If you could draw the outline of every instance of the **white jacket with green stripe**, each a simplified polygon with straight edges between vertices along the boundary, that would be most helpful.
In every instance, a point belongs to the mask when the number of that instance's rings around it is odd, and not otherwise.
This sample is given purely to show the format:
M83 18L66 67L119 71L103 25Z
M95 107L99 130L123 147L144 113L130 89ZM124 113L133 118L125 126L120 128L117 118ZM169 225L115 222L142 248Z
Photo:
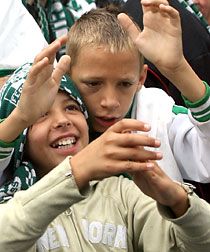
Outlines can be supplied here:
M151 124L151 130L149 134L161 141L161 145L159 149L163 155L163 159L158 162L160 166L172 179L180 181L184 179L205 183L210 183L210 89L208 85L206 85L206 92L204 97L195 103L191 103L185 99L185 102L189 109L180 106L176 106L173 99L167 95L163 90L155 88L142 88L136 95L132 111L132 118Z
M122 177L111 177L100 182L91 182L91 186L82 194L79 192L74 180L73 176L69 176L70 166L68 157L63 162L34 185L27 190L18 192L15 195L8 203L0 205L0 251L11 252L95 252L116 251L161 252L210 252L210 205L205 201L200 199L194 194L189 196L190 207L184 215L175 219L169 209L161 205L156 206L156 202L142 193L132 180Z
M182 181L183 179L206 183L210 183L210 98L210 89L208 85L206 85L206 94L201 100L195 103L186 102L189 108L189 109L175 105L173 99L160 89L154 88L142 88L137 94L134 101L132 112L132 117L150 124L151 128L150 135L161 140L161 145L160 150L163 154L163 159L158 162L161 168L174 180ZM0 185L3 183L4 179L2 175L4 169L5 169L11 158L14 144L13 143L2 146L0 144Z

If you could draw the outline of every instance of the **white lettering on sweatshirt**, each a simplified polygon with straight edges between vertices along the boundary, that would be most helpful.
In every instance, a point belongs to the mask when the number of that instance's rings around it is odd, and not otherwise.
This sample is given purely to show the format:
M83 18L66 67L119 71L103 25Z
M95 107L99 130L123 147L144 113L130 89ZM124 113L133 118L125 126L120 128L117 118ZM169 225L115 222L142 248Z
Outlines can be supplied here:
M42 252L62 247L70 247L66 232L65 232L64 228L60 225L56 225L53 227L48 227L45 232L38 241L37 243L38 251L41 252Z
M82 219L83 233L85 237L85 239L92 243L101 243L108 246L117 248L126 249L127 247L127 230L125 226L121 225L117 225L109 223L102 224L101 222L97 221L88 222L88 220L84 219Z

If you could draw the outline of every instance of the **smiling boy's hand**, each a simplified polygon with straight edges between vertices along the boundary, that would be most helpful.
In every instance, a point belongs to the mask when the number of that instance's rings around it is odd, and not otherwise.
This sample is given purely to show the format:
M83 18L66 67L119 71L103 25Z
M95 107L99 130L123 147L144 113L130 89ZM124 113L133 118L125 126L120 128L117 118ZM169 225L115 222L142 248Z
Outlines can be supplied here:
M148 132L151 128L144 123L134 119L123 119L112 126L99 137L74 156L71 159L71 164L73 168L73 172L79 187L81 187L89 182L88 181L102 179L114 175L122 173L130 173L141 170L147 169L153 167L153 163L147 160L158 160L162 158L162 154L156 151L150 151L145 149L145 147L152 147L156 148L160 146L160 141L144 134L132 134L131 131Z
M57 94L62 76L68 71L70 64L70 57L66 55L62 57L58 63L54 67L56 53L62 45L66 42L66 37L61 37L63 38L58 39L40 52L36 57L25 82L23 85L23 88L19 103L16 109L16 115L20 117L26 124L26 128L31 125L38 119L47 112L52 105L54 101ZM30 109L33 107L33 110Z
M174 213L176 217L182 216L187 210L189 206L188 196L185 190L177 183L171 180L161 169L155 161L152 169L142 170L137 171L139 172L134 172L132 177L137 186L141 189L141 191L161 204L170 207Z
M48 47L44 49L37 55L25 81L23 87L20 99L16 108L12 112L0 125L0 140L7 142L11 142L15 140L24 129L30 126L46 113L52 105L54 101L57 94L62 76L69 70L70 64L70 57L66 55L62 57L56 65L55 62L56 53L66 42L68 36L64 36L51 43Z

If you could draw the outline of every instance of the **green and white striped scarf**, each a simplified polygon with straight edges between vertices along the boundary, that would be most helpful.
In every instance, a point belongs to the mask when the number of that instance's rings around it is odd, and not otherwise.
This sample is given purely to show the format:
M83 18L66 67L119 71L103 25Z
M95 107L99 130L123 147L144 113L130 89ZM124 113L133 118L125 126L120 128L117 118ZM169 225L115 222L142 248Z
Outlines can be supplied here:
M207 29L208 33L210 33L210 26L207 21L203 15L199 10L193 1L194 0L178 0L185 9L186 9L196 16L200 21L203 26Z
M32 185L37 181L36 173L31 163L23 161L23 156L24 146L26 141L27 129L25 129L22 133L14 142L14 152L8 168L11 169L13 176L12 180L8 181L2 186L0 188L0 204L8 200L13 197L14 193L20 190L25 190ZM26 63L21 67L16 70L10 78L5 84L2 88L0 92L0 119L5 119L14 109L17 105L22 91L22 86L26 78L32 63ZM63 75L60 85L60 90L64 91L69 94L71 98L77 102L86 118L87 120L87 112L85 107L81 99L80 95L78 91L69 77Z
M88 10L95 9L96 7L95 0L70 0L66 5L66 6L71 12L74 16L75 20L76 19L80 18L82 14L85 14L83 13L90 11Z
M44 6L42 5L40 0L34 0L33 7L35 12L37 16L36 20L40 27L44 36L48 43L50 43L56 39L57 38L68 33L69 28L72 26L75 21L74 17L70 10L63 5L62 0L47 0L46 5ZM65 54L65 46L64 46L59 50L58 55L57 54L58 59L63 55ZM22 0L24 5L27 7L27 0Z

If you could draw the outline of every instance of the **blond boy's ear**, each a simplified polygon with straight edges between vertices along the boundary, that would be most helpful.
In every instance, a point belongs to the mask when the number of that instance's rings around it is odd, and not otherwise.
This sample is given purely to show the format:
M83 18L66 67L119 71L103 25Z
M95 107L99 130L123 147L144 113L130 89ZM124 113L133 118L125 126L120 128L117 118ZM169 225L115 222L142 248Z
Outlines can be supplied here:
M138 89L139 91L144 84L147 76L147 73L148 65L144 64L140 72L139 79Z

